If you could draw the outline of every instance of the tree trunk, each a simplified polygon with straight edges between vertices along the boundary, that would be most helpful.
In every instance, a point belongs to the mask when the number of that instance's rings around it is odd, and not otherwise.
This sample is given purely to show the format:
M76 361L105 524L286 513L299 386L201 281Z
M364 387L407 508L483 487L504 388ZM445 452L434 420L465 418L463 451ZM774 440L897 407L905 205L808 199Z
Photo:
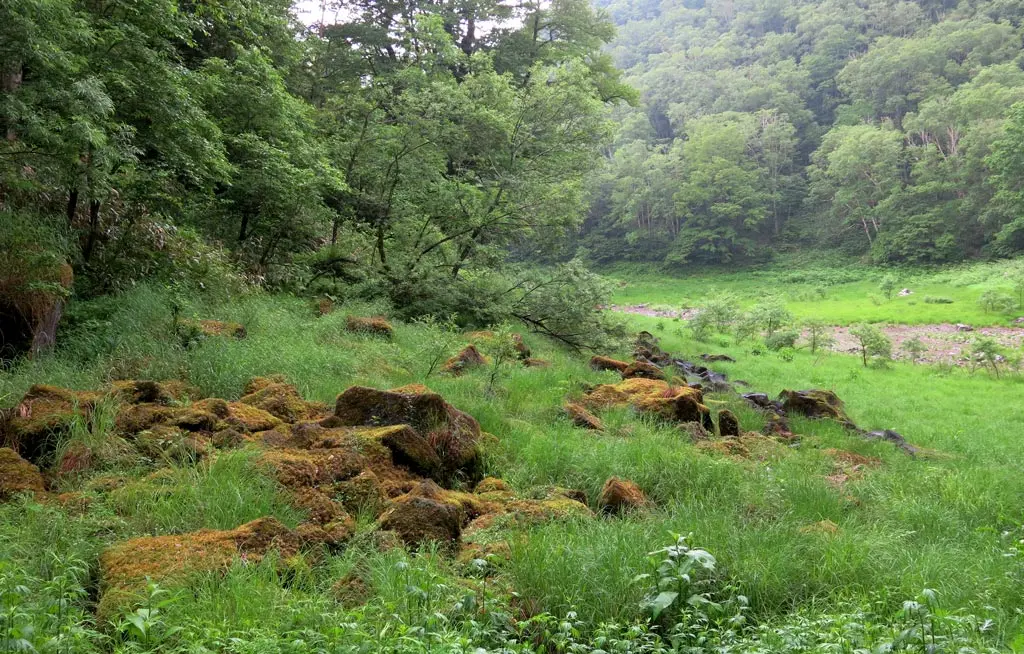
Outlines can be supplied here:
M22 85L24 70L23 65L19 62L10 63L0 74L0 88L6 96L16 91ZM7 124L5 131L6 140L12 142L18 139L13 124Z
M99 234L99 220L101 205L99 200L94 199L90 201L89 208L89 230L86 245L83 252L83 262L89 262L94 250Z
M74 220L77 211L79 192L77 188L72 188L69 192L66 213L68 224L70 227Z

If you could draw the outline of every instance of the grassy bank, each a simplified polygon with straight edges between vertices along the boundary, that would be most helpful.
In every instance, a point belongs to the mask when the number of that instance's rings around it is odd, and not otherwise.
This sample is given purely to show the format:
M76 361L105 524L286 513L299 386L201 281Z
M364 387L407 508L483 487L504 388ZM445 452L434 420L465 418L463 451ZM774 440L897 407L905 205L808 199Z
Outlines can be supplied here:
M503 478L518 492L553 485L583 490L593 509L603 482L613 475L636 481L653 503L651 510L623 518L597 517L502 532L510 555L483 575L447 556L376 549L374 522L361 518L349 548L283 574L272 564L233 567L226 575L201 575L161 611L162 630L177 629L160 644L145 644L91 618L96 558L107 544L135 536L231 527L266 513L293 525L299 517L242 449L198 466L175 465L165 486L106 493L91 486L89 475L60 489L85 492L91 503L85 512L24 501L0 505L0 570L6 583L32 589L21 608L42 613L59 571L72 569L64 627L80 626L81 651L293 652L501 650L500 640L517 633L509 621L545 612L564 617L573 610L567 641L588 642L601 624L631 625L644 618L641 602L651 586L635 577L652 570L648 553L675 541L672 533L692 534L691 541L719 559L718 593L749 598L748 627L770 631L753 645L758 630L743 632L725 651L752 651L791 628L827 641L837 624L868 620L888 638L901 630L901 603L932 587L947 616L965 614L993 620L981 634L971 622L961 633L977 646L1013 642L1019 630L1024 561L1018 552L1024 520L1024 441L1016 437L1024 415L1019 399L1024 380L898 364L886 369L863 368L854 356L756 355L724 338L710 346L688 340L672 321L637 318L635 324L660 336L664 349L693 359L710 349L738 359L716 367L773 396L784 388L826 388L839 393L855 422L868 429L894 428L925 452L918 458L846 431L835 423L793 419L798 443L766 442L743 457L696 446L676 428L621 410L608 411L603 434L576 428L561 413L562 402L590 385L618 379L537 337L526 336L536 355L552 362L549 368L506 367L495 372L486 367L457 378L427 372L439 353L451 354L466 338L450 338L429 325L397 324L393 342L345 332L347 313L369 314L380 307L350 306L318 318L305 300L257 295L215 307L193 304L184 313L243 322L246 339L211 338L186 347L172 339L170 300L160 291L144 290L77 310L61 351L0 373L0 397L11 406L33 382L87 389L118 378L184 379L215 397L236 398L253 375L284 374L308 399L329 402L351 384L385 387L424 382L497 437L486 447L486 473ZM708 395L710 407L733 409L745 430L758 430L764 419L734 395ZM336 589L355 569L369 582L355 603ZM562 626L534 625L551 644ZM153 472L145 467L116 471L133 479ZM490 607L485 621L467 600ZM642 636L622 639L640 650ZM777 647L765 651L830 651Z

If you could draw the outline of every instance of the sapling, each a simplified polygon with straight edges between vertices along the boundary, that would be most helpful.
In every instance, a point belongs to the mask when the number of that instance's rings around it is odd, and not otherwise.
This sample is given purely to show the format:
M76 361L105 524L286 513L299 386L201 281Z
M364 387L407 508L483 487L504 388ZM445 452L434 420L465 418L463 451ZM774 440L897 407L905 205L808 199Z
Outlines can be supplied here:
M870 360L876 359L883 363L891 358L892 342L876 326L868 324L861 324L851 328L850 333L857 341L864 367L867 367Z

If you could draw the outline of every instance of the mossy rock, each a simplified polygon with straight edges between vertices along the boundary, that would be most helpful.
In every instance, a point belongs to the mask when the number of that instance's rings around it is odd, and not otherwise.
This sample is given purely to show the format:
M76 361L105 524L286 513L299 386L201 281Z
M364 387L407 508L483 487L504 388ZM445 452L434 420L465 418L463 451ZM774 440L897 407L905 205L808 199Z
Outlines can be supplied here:
M564 405L563 409L565 413L576 426L587 429L598 431L604 431L604 426L601 420L591 413L583 406L574 402L569 402Z
M717 413L719 435L724 438L735 437L739 437L741 432L738 418L733 412L727 409L722 409Z
M366 317L348 316L346 320L346 328L349 332L366 334L381 337L389 340L393 338L394 334L394 330L391 324L382 316Z
M639 378L660 380L666 377L662 369L652 363L645 361L635 361L621 372L623 379L630 379Z
M2 426L2 445L10 447L31 462L39 462L52 453L60 439L66 435L76 420L87 420L101 395L94 392L84 392L46 385L33 385L17 406L5 413L6 417Z
M641 412L656 415L668 421L681 423L698 422L709 431L713 431L714 427L709 408L703 404L703 394L699 389L687 386L674 386L665 381L642 378L625 379L617 384L600 385L591 390L584 398L582 403L587 407L596 409L619 406L631 406Z
M332 424L356 426L384 426L407 425L413 428L433 449L440 461L442 477L458 475L474 481L479 478L481 434L479 424L475 419L451 406L439 395L422 386L414 385L386 391L358 386L351 387L338 396Z
M784 411L788 414L800 414L812 418L829 418L837 421L849 428L856 429L855 425L845 412L844 404L834 392L825 390L809 390L799 391L783 390L779 397Z
M0 448L0 501L7 500L21 493L41 493L45 491L44 479L38 468L21 457L17 452L10 448Z
M250 405L261 409L285 422L292 423L304 420L310 420L323 415L327 412L327 407L318 403L306 402L293 385L264 378L256 378L246 385L246 394L240 399L241 403Z
M102 553L99 560L101 596L96 615L102 620L115 618L126 605L137 599L150 580L166 587L187 580L191 575L227 569L237 557L242 557L249 562L257 562L272 551L278 551L285 560L298 553L303 543L301 537L274 518L267 516L231 530L203 530L184 534L138 538L115 544Z
M177 401L200 398L201 394L198 390L184 382L174 380L159 382L148 380L119 380L111 383L110 391L112 395L123 402L134 404L152 403L170 405Z
M482 366L487 365L488 361L475 345L469 344L464 347L460 352L446 361L442 368L442 372L455 376L458 376L469 370Z
M595 370L600 371L613 371L621 373L625 371L630 366L629 362L617 360L609 357L601 356L593 356L590 361L590 367Z
M619 515L624 513L638 511L648 506L649 502L645 494L634 482L616 477L612 477L607 480L602 489L598 503L602 511L609 514Z

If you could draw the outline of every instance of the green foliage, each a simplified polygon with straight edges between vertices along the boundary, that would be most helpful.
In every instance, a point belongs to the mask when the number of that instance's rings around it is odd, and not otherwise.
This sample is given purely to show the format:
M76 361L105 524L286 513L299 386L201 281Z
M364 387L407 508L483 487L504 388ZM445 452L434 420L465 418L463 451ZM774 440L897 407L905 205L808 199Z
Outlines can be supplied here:
M916 362L921 359L927 348L919 336L916 336L903 342L901 348L912 362Z
M879 287L879 288L885 296L887 300L891 300L896 291L898 281L894 275L886 275L883 279Z
M777 332L765 337L765 346L772 351L778 351L789 348L793 348L801 334L797 330L785 329Z
M692 2L688 3L603 1L621 30L609 48L614 60L643 93L644 106L616 111L619 126L607 171L595 176L592 214L579 243L595 261L659 261L674 266L781 258L810 243L872 257L876 262L933 264L1017 252L1024 248L1020 179L1024 164L1024 78L1018 64L1021 38L1020 13L1012 1L908 3L891 0L846 5L832 0L791 0L779 3Z
M955 302L952 298L937 296L925 296L923 301L927 304L952 304Z
M978 298L978 305L987 313L1006 314L1016 309L1018 305L1012 296L1006 293L994 290L987 290Z
M876 326L869 324L860 324L850 328L850 334L857 340L859 349L864 367L868 366L869 361L874 361L883 366L891 358L892 342Z
M805 320L801 323L803 328L806 333L807 344L810 350L811 354L817 354L819 349L827 349L835 343L835 338L833 334L831 326L826 323L822 320L813 318Z

